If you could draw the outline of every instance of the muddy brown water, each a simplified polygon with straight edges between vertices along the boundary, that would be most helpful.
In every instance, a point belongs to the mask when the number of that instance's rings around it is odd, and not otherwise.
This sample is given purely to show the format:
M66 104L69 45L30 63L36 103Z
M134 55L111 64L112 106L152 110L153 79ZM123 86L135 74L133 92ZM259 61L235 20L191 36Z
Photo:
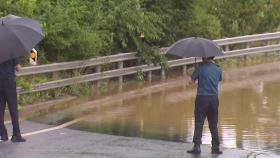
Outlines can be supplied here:
M86 131L116 135L135 137L139 137L172 141L191 142L192 140L194 125L194 102L196 90L195 85L188 85L187 79L183 77L179 77L170 79L163 83L161 82L141 87L130 85L130 90L126 92L102 97L104 98L90 100L80 105L74 105L70 108L53 112L32 119L44 123L58 125L77 118L83 117L83 120L69 127L71 128ZM220 95L219 128L222 146L230 148L240 148L268 152L272 152L280 155L280 65L278 61L275 63L267 64L232 70L225 70L224 75L225 80L220 86ZM202 140L203 144L211 144L211 136L206 120Z

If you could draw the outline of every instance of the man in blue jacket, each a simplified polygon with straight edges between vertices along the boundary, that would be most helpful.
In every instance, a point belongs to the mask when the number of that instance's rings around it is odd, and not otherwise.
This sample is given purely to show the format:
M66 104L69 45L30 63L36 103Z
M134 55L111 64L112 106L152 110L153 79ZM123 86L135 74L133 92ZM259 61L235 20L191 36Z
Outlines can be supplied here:
M26 141L21 135L20 129L19 126L19 120L17 102L17 96L15 76L15 70L18 71L21 67L19 63L19 60L20 59L16 58L0 63L0 133L1 139L2 141L6 141L8 140L8 136L6 128L4 122L4 116L6 105L7 102L10 114L13 127L13 134L11 140L13 142L22 142Z
M212 154L222 154L219 148L220 141L219 140L217 123L218 125L218 109L219 105L218 92L218 85L222 78L222 73L220 67L213 62L214 57L209 57L207 58L202 58L203 62L196 68L191 77L194 82L198 80L197 94L195 102L195 126L193 139L194 145L192 149L187 151L188 153L195 154L200 154L201 152L200 146L201 142L203 127L206 116L207 118L212 137Z

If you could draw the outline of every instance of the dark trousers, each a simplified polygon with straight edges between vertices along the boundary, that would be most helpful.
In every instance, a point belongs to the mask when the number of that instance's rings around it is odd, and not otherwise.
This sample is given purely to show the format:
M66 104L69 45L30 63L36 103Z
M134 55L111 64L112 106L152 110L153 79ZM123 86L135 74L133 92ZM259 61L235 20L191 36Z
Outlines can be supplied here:
M13 80L4 79L0 79L0 129L1 135L5 134L6 130L6 128L4 124L4 116L6 105L7 102L10 114L13 127L13 135L17 135L20 134L19 124L19 120L17 102L17 101L16 82Z
M218 129L217 125L218 123L218 114L219 100L217 96L198 96L196 97L195 106L195 129L194 134L193 141L195 144L199 144L203 143L201 141L203 129L204 122L206 117L207 117L208 122L211 133L212 139L212 146L217 146L221 143L219 142Z

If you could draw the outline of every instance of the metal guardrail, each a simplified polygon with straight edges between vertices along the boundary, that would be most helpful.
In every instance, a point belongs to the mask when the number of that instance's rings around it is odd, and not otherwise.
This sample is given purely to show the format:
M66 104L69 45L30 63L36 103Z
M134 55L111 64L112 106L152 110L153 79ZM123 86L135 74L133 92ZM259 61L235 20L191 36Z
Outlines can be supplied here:
M136 52L132 52L130 53L125 53L114 55L102 57L95 58L87 60L83 60L70 62L56 63L44 65L27 67L23 68L17 75L19 76L35 74L51 72L66 70L72 69L76 69L90 66L94 66L108 63L124 61L129 60L137 59L136 54ZM214 40L219 46L223 46L227 45L236 44L259 41L265 40L280 39L280 32L275 32L277 33L270 33L254 35L250 35L238 37L229 38ZM166 48L162 48L162 52L165 53Z
M140 71L145 72L150 72L154 70L159 70L162 68L160 66L146 65L139 65L141 66L136 66L124 68L121 65L118 69L101 72L97 72L92 74L80 75L75 77L57 80L36 85L30 91L26 91L21 88L17 89L20 94L25 93L41 91L70 85L84 82L93 81L97 81L110 78L119 77L122 83L122 76L134 74ZM68 62L50 64L37 66L27 67L23 68L21 72L17 73L17 76L31 75L43 73L48 73L66 70L74 69L78 69L91 66L97 66L108 63L121 62L137 59L135 51L131 53L126 53L108 56L95 58L87 60ZM273 40L278 39L278 44L259 47L248 48L235 50L225 51L225 55L217 58L217 59L248 55L258 53L262 53L278 51L280 52L280 31L275 33L270 33L237 37L215 40L220 46L227 46L234 44L248 43L253 42L260 41ZM191 64L195 63L194 58L183 58L185 59L180 59L168 61L168 66L171 67L182 66ZM162 48L161 51L164 54L167 48Z
M133 53L126 53L108 56L101 57L85 60L74 61L70 62L56 63L43 65L27 67L22 68L22 70L16 75L19 76L30 75L35 74L52 72L59 71L67 70L71 69L75 69L92 66L101 65L107 63L109 63L123 61L135 59L137 59L136 54L136 52L131 52Z
M262 41L267 40L280 39L280 32L277 32L273 33L267 33L263 34L249 35L236 37L230 38L221 39L215 40L218 44L219 45L221 46L235 44L246 43L251 42Z

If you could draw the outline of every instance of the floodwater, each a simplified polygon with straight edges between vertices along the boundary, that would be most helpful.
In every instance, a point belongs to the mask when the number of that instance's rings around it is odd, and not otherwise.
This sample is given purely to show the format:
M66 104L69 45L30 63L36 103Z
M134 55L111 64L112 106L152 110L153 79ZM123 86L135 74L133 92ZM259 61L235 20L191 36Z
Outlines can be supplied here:
M110 96L100 101L89 101L79 106L75 106L61 111L54 112L33 119L37 121L50 124L60 124L77 118L84 117L81 121L69 127L75 129L93 132L133 137L138 137L163 140L185 142L192 142L194 126L194 102L196 89L195 86L186 86L184 79L179 78L164 84L154 85L138 89L122 94L116 94L116 96ZM230 148L238 148L275 153L280 155L280 75L269 72L272 74L257 73L252 80L241 80L244 76L234 80L228 80L221 84L220 89L219 132L221 139L222 146ZM203 144L211 144L211 137L206 120L202 140Z

